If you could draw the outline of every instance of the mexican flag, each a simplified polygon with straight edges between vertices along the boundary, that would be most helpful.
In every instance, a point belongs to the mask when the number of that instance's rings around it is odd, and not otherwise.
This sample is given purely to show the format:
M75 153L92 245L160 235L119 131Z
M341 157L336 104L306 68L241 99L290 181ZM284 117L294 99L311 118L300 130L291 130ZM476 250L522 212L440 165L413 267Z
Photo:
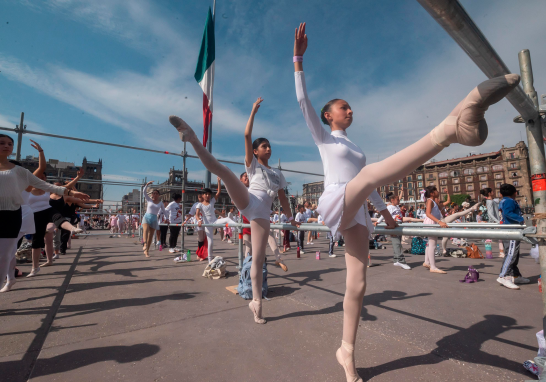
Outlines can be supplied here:
M208 139L208 128L212 120L212 112L213 104L212 100L214 76L215 46L214 29L214 22L210 7L209 8L206 23L203 35L202 43L197 64L195 75L194 77L199 84L203 91L203 122L204 126L203 141L203 145L206 147Z

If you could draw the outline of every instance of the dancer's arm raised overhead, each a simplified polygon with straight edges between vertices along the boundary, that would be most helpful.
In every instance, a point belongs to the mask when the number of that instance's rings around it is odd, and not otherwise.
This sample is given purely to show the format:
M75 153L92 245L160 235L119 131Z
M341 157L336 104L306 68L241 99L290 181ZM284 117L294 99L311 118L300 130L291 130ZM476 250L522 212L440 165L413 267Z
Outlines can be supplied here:
M244 135L245 139L245 163L246 167L250 167L254 156L253 144L252 137L252 132L253 128L254 118L263 100L260 96L253 105L250 115L249 119L246 126Z
M154 203L152 199L148 194L147 192L148 188L148 186L152 184L153 182L154 181L149 181L144 187L143 192L145 199L149 202Z
M75 185L83 176L85 172L85 170L82 166L77 172L77 176L73 180L68 183L67 183L65 187L70 188L75 187Z
M39 154L39 166L33 173L33 175L38 176L38 174L42 174L46 171L47 165L45 155L42 148L41 147L38 143L32 140L29 140L32 142L31 146L37 150L38 150ZM26 190L24 191L31 192L33 188L34 187L30 186L25 189Z
M217 188L217 192L215 196L215 201L218 202L221 194L221 178L219 177L217 177L217 183L218 187Z
M307 48L307 36L305 33L305 23L303 23L295 30L294 53L294 59L295 79L297 99L305 119L308 127L310 130L314 140L317 145L321 145L330 139L330 133L323 128L321 122L310 101L307 94L306 86L302 62L304 54Z

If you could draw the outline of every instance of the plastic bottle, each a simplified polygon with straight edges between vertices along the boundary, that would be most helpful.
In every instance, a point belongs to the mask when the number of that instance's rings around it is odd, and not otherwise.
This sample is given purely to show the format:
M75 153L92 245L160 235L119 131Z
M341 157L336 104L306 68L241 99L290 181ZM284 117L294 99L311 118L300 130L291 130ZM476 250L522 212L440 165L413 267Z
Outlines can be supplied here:
M539 292L542 293L542 285L541 276L540 274L538 281Z
M300 258L300 248L298 245L297 250L297 258Z
M320 251L316 251L316 260L320 260Z
M488 259L492 259L493 258L492 251L492 247L491 240L486 240L485 245L486 258Z
M186 261L189 262L191 261L191 252L189 249L187 252L187 257Z

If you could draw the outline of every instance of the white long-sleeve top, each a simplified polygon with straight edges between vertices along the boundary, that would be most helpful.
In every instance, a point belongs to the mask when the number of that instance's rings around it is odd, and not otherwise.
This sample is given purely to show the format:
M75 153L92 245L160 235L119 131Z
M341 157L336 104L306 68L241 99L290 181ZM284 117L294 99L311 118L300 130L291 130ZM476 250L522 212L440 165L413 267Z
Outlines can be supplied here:
M161 210L164 214L165 212L165 208L163 203L161 200L157 203L154 203L150 196L148 195L147 191L148 185L146 185L143 190L144 196L147 202L147 206L146 213L151 213L149 214L157 215Z
M346 184L356 176L366 164L366 157L361 148L349 140L345 131L337 130L326 132L307 95L304 72L295 72L295 81L297 98L308 127L319 150L323 164L324 174L324 188L331 184ZM380 211L387 208L381 197L375 189L368 197L374 206Z
M64 195L65 187L56 186L48 183L38 178L25 168L16 165L13 169L2 171L0 171L0 210L7 210L14 211L19 209L24 202L22 197L22 193L28 186L32 186L38 189L53 193L60 195Z

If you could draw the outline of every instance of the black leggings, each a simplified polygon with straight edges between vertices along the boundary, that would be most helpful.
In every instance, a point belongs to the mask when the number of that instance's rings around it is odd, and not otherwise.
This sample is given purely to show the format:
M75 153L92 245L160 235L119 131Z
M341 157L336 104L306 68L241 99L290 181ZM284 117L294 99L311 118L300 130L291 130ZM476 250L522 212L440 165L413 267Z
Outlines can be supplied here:
M160 240L162 245L165 246L166 246L167 234L168 230L168 226L160 226Z
M16 210L0 210L0 238L17 238L19 234L22 224L22 211L21 207ZM1 279L0 282L4 282Z
M48 224L52 222L58 228L60 228L61 224L70 219L61 216L63 215L53 208L49 207L51 208L34 213L35 229L35 233L32 240L32 249L45 248L45 243L44 238Z
M170 226L169 229L170 229L169 246L171 248L175 248L177 243L178 237L180 233L181 227L179 226Z

